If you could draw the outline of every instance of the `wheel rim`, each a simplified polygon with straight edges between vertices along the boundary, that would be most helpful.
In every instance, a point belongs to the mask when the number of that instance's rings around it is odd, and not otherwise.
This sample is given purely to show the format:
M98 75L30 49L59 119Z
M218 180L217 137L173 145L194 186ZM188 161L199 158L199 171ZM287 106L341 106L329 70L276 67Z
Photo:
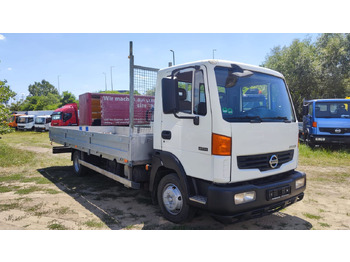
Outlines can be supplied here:
M162 198L163 196L163 202L166 209L170 214L176 215L180 213L182 209L183 203L183 198L181 192L177 186L171 183L168 183L164 188Z

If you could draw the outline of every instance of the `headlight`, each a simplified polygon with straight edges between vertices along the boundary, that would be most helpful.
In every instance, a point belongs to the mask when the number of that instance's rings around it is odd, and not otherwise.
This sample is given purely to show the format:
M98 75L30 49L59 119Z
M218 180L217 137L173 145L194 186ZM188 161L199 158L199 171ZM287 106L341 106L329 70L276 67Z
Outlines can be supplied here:
M298 189L304 186L305 184L305 178L301 178L297 180L296 179L295 185L296 189Z
M256 199L256 192L254 191L248 191L250 192L245 192L237 194L234 196L234 200L236 205L242 204L253 201Z

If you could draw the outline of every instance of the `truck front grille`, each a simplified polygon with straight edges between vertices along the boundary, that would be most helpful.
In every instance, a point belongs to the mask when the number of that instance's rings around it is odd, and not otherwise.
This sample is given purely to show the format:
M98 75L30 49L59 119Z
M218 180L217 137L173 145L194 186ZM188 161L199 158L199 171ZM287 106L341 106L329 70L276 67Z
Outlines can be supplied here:
M238 156L237 159L238 168L241 169L258 169L261 171L265 171L278 168L283 164L288 162L292 160L294 155L294 150L289 150L287 151L270 153L264 154L254 155L242 156ZM270 160L273 155L277 156L278 162L277 166L273 168L270 164Z
M320 132L325 132L333 134L341 134L350 133L350 128L319 128Z

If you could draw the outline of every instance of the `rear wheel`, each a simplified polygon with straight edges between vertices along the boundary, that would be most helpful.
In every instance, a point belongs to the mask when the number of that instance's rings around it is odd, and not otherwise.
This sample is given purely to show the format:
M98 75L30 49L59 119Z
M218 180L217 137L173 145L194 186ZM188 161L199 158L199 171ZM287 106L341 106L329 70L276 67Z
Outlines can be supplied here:
M88 168L80 164L79 162L82 158L81 159L82 152L78 151L74 151L73 156L73 167L74 173L78 176L82 176L86 174L88 170Z
M181 223L191 219L194 215L194 211L192 207L188 205L187 201L187 197L182 187L179 179L176 174L172 173L165 176L159 183L157 195L159 204L163 214L165 218L172 222L177 223Z

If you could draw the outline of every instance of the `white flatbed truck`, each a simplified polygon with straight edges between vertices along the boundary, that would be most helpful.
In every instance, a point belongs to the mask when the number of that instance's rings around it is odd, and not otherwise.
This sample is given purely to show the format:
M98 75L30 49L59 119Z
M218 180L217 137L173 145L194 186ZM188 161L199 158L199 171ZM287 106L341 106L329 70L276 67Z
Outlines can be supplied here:
M89 168L134 189L146 188L151 192L153 203L158 203L165 218L177 224L191 219L196 209L204 209L221 219L228 221L234 221L238 219L256 217L272 213L303 199L306 182L306 174L296 170L298 159L298 125L293 105L284 77L280 73L268 69L234 62L217 60L205 60L166 68L158 71L155 86L155 99L153 120L148 127L133 125L133 102L130 103L130 125L126 127L106 126L50 127L50 140L63 145L53 148L54 153L71 152L75 175L81 175ZM135 69L148 69L134 65L134 58L130 41L130 101L133 101Z

